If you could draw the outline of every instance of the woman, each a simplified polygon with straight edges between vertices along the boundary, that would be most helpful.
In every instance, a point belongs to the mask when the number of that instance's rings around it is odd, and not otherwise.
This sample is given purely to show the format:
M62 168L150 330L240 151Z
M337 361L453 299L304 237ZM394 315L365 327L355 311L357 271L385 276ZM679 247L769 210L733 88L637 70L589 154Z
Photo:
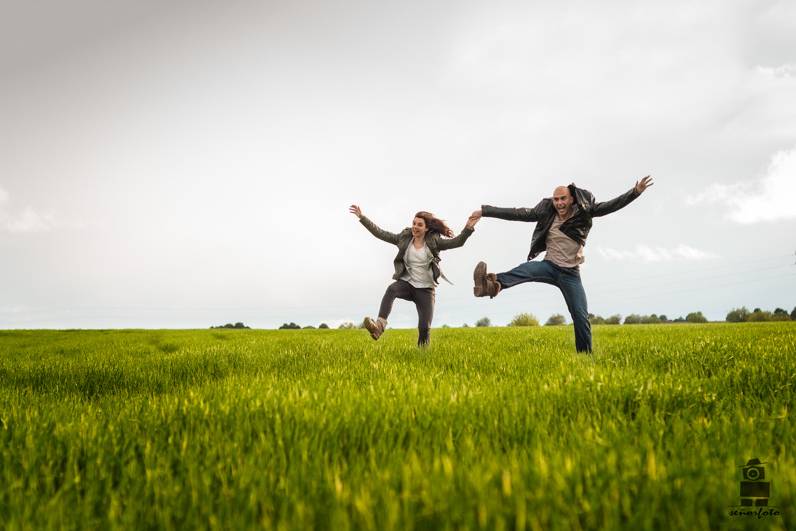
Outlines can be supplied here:
M424 211L418 212L413 219L412 227L395 234L381 229L363 215L359 206L351 205L350 210L375 237L398 246L398 252L394 260L395 273L392 278L396 281L387 288L382 300L377 320L366 317L363 323L375 341L384 333L395 298L414 301L418 312L418 346L426 346L429 342L429 329L432 321L435 298L435 289L440 276L446 280L439 267L439 251L461 247L473 232L478 219L474 214L469 217L465 227L457 237L453 238L453 232L443 221Z

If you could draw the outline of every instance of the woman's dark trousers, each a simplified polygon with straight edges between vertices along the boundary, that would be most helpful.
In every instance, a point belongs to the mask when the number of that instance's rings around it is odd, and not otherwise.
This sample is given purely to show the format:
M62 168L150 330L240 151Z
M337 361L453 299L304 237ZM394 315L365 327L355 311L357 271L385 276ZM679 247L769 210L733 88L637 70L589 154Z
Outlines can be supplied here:
M396 298L414 302L416 306L418 314L418 346L427 346L430 340L429 336L430 326L432 321L435 299L435 288L417 288L413 286L408 282L403 280L398 280L388 286L381 303L378 316L386 320L391 312L393 303Z

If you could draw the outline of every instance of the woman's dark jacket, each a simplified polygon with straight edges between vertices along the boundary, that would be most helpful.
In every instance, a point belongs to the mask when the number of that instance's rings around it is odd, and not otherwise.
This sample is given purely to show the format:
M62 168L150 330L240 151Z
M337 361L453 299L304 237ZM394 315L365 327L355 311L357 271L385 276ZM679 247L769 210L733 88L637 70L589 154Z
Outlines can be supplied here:
M392 278L398 281L406 271L404 260L404 255L413 238L411 228L406 228L397 234L386 231L380 228L364 215L360 217L360 222L376 237L384 241L398 246L398 252L394 260L395 273ZM436 285L440 276L447 280L439 266L440 259L439 252L445 250L461 247L475 230L465 227L458 236L448 239L430 231L426 235L425 242L433 257L430 263L433 279Z
M568 186L570 193L574 200L575 214L559 226L561 232L581 245L585 245L585 241L592 226L592 218L607 215L626 206L640 195L634 188L614 199L604 202L596 202L592 193L586 190L578 188L573 183ZM543 198L534 208L502 208L485 205L481 206L482 216L518 221L538 222L533 232L528 260L530 261L546 249L547 235L557 213L554 207L552 198Z

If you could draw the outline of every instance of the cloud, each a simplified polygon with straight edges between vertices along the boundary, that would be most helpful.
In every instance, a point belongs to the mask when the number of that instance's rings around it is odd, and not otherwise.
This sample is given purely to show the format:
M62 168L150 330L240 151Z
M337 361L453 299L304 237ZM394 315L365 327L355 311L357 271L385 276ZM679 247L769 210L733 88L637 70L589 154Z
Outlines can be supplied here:
M7 206L10 202L10 197L7 191L0 188L0 232L21 233L40 232L49 231L55 227L54 218L52 214L43 214L38 212L28 205L20 212L10 212Z
M796 78L796 64L784 64L774 67L758 66L757 71L762 75L774 78Z
M700 261L717 258L717 255L682 244L670 249L662 247L652 247L645 245L637 245L634 250L619 250L611 248L598 248L599 254L608 261L626 261L624 260L651 262Z
M728 209L725 217L740 224L747 224L796 218L796 208L793 203L793 198L796 194L796 147L789 150L781 150L774 154L762 178L747 182L734 183L729 185L714 183L701 192L687 197L685 202L689 205L720 204Z
M26 207L22 212L4 221L5 229L9 232L15 233L34 232L42 232L51 230L54 226L52 214L41 214L37 212L30 207Z

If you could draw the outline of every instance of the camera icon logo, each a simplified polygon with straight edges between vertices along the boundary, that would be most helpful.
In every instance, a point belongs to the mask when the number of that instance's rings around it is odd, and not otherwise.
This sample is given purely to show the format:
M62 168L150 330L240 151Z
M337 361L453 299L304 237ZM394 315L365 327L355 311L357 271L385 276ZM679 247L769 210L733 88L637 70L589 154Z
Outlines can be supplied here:
M759 459L755 458L748 461L746 465L742 469L743 476L745 480L752 481L757 481L765 479L765 467L759 464Z
M741 467L743 479L740 483L740 488L741 506L767 506L770 494L770 481L765 481L765 470L764 463L757 458L751 458L745 465Z

